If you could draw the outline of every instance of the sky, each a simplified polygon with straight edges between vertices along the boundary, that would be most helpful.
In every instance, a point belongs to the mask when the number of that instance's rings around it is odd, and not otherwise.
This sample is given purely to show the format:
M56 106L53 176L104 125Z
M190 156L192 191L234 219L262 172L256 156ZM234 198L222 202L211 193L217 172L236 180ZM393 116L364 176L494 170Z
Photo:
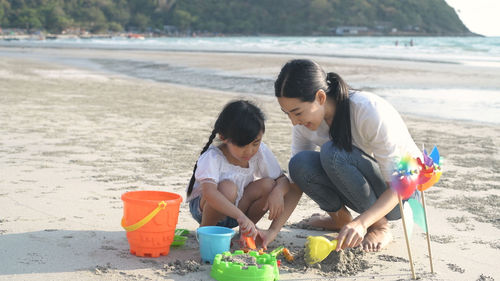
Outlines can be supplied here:
M476 33L487 36L500 36L500 0L445 0L450 6L454 8L462 21L470 31Z

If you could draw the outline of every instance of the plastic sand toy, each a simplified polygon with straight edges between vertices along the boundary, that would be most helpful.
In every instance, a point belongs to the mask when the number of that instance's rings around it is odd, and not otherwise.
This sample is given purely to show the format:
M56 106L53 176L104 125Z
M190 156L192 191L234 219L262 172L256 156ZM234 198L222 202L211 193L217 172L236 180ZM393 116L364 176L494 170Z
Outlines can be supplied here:
M331 241L326 238L322 236L308 236L305 245L305 259L308 264L314 264L323 261L331 252L337 248L337 240L333 240Z
M157 257L168 254L172 243L174 239L174 233L178 220L179 210L182 199L180 195L174 193L157 191L131 191L123 194L121 197L124 203L123 216L121 223L122 227L126 230L126 234L129 244L131 253L137 256L144 257Z
M174 239L171 245L172 246L176 246L176 247L184 245L188 237L183 235L189 235L189 231L186 229L176 229L174 233Z
M229 251L230 249L231 238L235 235L235 231L233 229L219 226L202 226L197 229L196 236L199 243L200 256L203 262L208 262L212 263L216 255Z
M253 238L248 236L243 236L244 238L245 244L246 242L247 247L253 250L254 250L258 249L256 248L256 244Z
M276 255L266 254L259 255L259 253L255 251L251 251L247 253L241 250L238 250L233 253L225 252L221 254L217 254L214 259L210 275L216 280L221 281L242 280L271 281L279 279L279 272Z

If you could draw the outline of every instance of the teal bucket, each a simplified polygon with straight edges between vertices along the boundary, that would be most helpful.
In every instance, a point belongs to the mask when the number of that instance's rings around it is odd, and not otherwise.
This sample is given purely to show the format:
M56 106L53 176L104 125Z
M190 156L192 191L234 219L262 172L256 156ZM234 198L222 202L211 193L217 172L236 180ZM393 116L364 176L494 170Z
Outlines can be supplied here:
M212 263L216 255L224 252L229 251L231 239L234 235L235 231L229 228L217 226L205 226L197 229L196 236L199 243L200 251L201 258L203 262L208 262Z

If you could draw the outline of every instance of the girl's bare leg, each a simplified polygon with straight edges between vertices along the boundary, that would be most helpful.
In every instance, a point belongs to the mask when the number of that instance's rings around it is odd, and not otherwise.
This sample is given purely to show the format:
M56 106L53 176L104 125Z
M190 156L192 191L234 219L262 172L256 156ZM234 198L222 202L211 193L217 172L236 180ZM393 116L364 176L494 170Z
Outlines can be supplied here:
M275 180L268 178L264 178L253 182L248 185L245 189L243 196L238 205L238 207L242 212L246 214L249 219L256 223L260 220L267 211L263 209L267 203L268 197L273 188L275 184Z
M213 208L207 203L206 199L202 196L200 203L200 207L202 211L202 220L200 226L205 226L216 225L220 221L226 217L226 215L219 212ZM237 195L237 191L238 187L233 182L229 181L221 181L218 186L218 191L222 193L227 199L233 203L236 201Z

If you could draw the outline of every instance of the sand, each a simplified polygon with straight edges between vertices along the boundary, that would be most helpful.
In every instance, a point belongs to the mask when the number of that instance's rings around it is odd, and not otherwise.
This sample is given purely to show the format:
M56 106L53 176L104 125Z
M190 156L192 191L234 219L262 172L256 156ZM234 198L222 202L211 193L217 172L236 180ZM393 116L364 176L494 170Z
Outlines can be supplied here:
M143 258L130 255L125 233L120 226L123 204L120 197L124 192L134 190L160 190L178 193L185 197L184 190L200 150L206 142L217 114L225 103L243 95L143 80L56 63L40 58L54 53L71 56L114 57L125 54L114 51L74 50L40 50L2 49L0 61L0 276L1 280L209 280L210 266L199 261L198 244L192 233L184 246L171 249L169 255L156 258ZM422 231L416 227L411 238L411 246L416 273L420 280L499 280L500 238L500 152L500 126L496 125L426 118L404 115L405 120L416 142L430 147L437 144L444 159L444 173L440 182L426 193L435 275L430 274L426 240ZM270 248L287 246L296 257L297 264L283 263L280 273L280 280L346 279L351 280L407 280L411 278L407 252L400 220L390 224L395 240L379 253L364 253L356 249L342 253L343 257L333 254L318 266L308 267L300 262L306 237L310 235L325 235L332 240L337 233L302 228L299 221L321 211L314 202L304 195L297 208ZM407 78L410 84L432 76L430 87L457 84L470 88L476 81L498 88L498 74L485 69L434 64L423 65L410 62L367 61L351 59L322 58L326 65L340 64L350 78L361 85L368 74L374 83L391 84L384 70L399 74L396 84ZM166 53L162 57L159 53L133 52L125 55L155 57L174 63L258 75L275 72L290 56L271 55ZM276 155L282 167L287 168L291 126L272 96L246 96L262 107L267 116L265 141ZM177 227L196 231L197 223L191 218L187 204L182 203ZM266 217L257 226L264 228L270 224ZM476 70L486 75L470 77Z
M221 260L221 261L235 264L239 264L243 267L240 269L244 270L248 269L248 266L257 266L255 267L260 268L263 266L257 263L257 258L248 254L241 254L239 255L233 255L223 256Z

